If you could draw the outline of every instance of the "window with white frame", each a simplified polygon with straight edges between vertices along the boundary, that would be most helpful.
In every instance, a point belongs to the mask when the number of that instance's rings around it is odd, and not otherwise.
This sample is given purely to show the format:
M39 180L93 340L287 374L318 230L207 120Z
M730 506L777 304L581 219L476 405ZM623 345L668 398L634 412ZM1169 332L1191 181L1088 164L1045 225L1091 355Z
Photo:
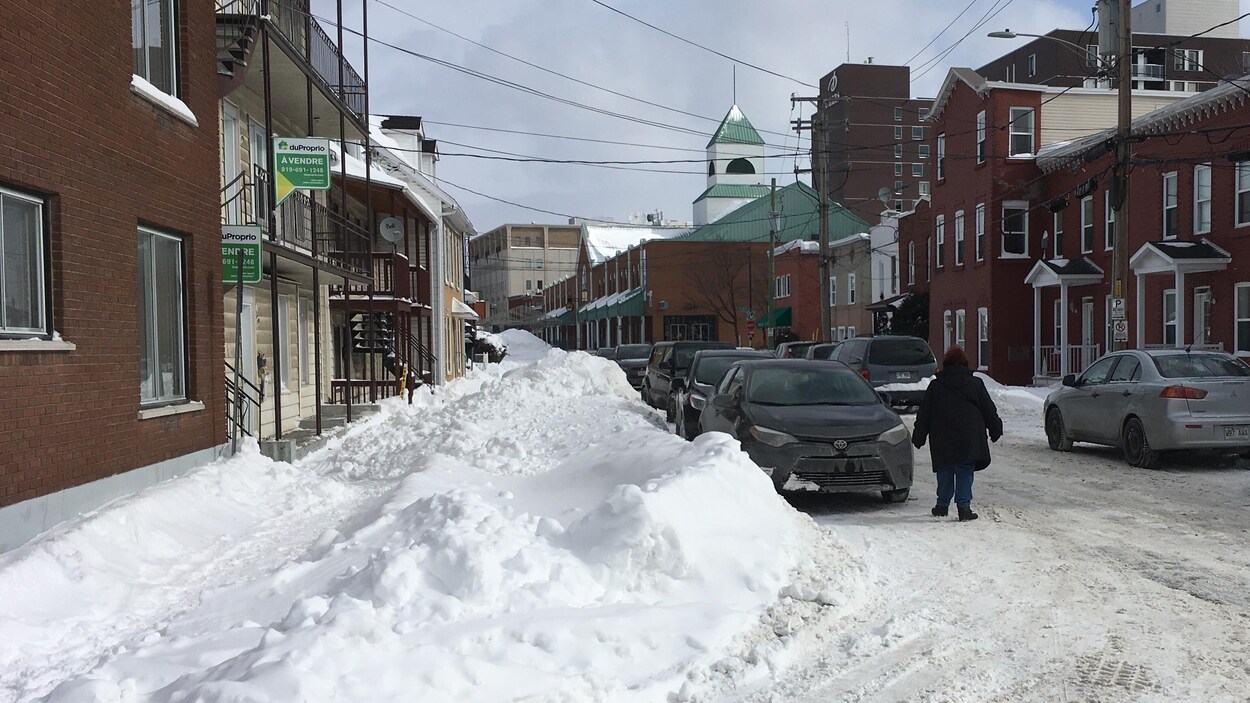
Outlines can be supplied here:
M25 337L50 335L48 316L49 309L48 300L49 287L46 280L46 255L47 247L43 200L0 187L0 336L18 336Z
M922 121L927 120L930 114L930 108L922 107L918 109L918 118ZM1247 73L1250 73L1248 70Z
M954 264L961 267L965 262L964 248L965 236L964 228L965 222L964 211L960 210L955 213L953 224L954 232Z
M183 243L180 237L148 228L138 228L138 270L140 326L140 390L142 404L172 403L186 399L185 301L184 290Z
M919 141L923 140L923 127L919 126L913 126L911 132L912 130L912 141Z
M1086 47L1086 64L1090 67L1098 67L1100 63L1098 44L1088 44Z
M903 127L900 125L896 125L894 128L894 140L902 140L903 136Z
M847 338L845 325L836 327L834 340L839 342L843 341Z
M1006 66L1005 73L1005 78L1006 82L1015 82L1016 76L1015 64L1010 64Z
M900 144L896 144L894 147L894 159L901 159L903 155L903 146Z
M943 352L951 347L952 337L952 312L948 310L943 312Z
M944 180L945 158L945 134L939 134L936 141L937 146L936 151L936 177L938 181Z
M931 187L929 181L920 181L918 184L918 194L922 196L929 195L931 194Z
M1087 196L1081 200L1081 253L1092 253L1094 246L1094 205L1092 196Z
M1250 354L1250 283L1238 283L1235 288L1235 329L1234 352L1240 354L1245 353Z
M896 180L894 183L894 190L896 195L900 194L904 187L904 182L901 180Z
M1063 210L1053 213L1052 219L1053 249L1053 258L1062 258L1063 222Z
M775 294L775 298L785 298L791 296L791 274L787 274L777 277L776 281Z
M1250 162L1237 163L1236 170L1236 226L1250 224Z
M1032 77L1036 75L1036 54L1030 54L1027 58L1027 66L1028 76Z
M1027 201L1009 201L1003 204L1002 229L1002 244L1001 257L1006 258L1027 256L1027 240L1029 213Z
M988 326L988 309L983 307L978 309L978 345L977 362L978 368L983 370L988 368L989 350L988 337L989 333Z
M525 291L533 291L533 279L525 279Z
M1203 50L1195 49L1176 49L1174 56L1174 69L1185 71L1199 71L1203 70Z
M894 121L901 121L903 118L903 109L900 107L894 107Z
M1173 172L1163 174L1162 184L1163 188L1162 232L1164 240L1176 238L1178 231L1178 174Z
M1177 295L1175 289L1163 291L1163 344L1173 346L1177 343Z
M855 326L848 326L846 333L848 339L856 337L857 333Z
M837 275L831 275L829 279L829 304L832 308L837 306Z
M937 215L936 220L935 232L936 236L936 267L940 269L944 266L945 236L945 219L943 215Z
M900 177L904 175L904 164L900 163L894 163L894 174L896 177Z
M917 147L917 151L919 159L928 159L930 156L930 145L921 143Z
M985 204L978 204L976 207L974 221L974 253L976 262L984 260L985 248Z
M986 113L982 111L977 114L976 121L976 163L980 164L985 163L987 156L986 145Z
M1105 249L1109 251L1114 249L1116 234L1116 213L1112 199L1112 194L1110 190L1104 191L1104 239Z
M955 344L962 349L966 349L966 311L963 309L956 311L955 322Z
M912 177L924 177L924 165L920 163L914 163L912 166Z
M856 274L850 273L848 276L848 287L847 285L848 301L848 305L855 305L857 300Z
M1204 234L1211 232L1212 210L1212 187L1211 182L1212 171L1210 164L1196 165L1194 171L1194 234Z
M176 0L131 0L133 69L134 74L144 79L158 89L170 95L177 95L177 23Z
M1061 299L1056 299L1053 304L1053 334L1052 343L1055 348L1056 354L1063 341L1063 308Z
M908 242L908 284L913 286L916 282L915 269L915 241Z
M1009 156L1031 155L1034 151L1034 110L1031 108L1011 107L1010 112L1009 139Z

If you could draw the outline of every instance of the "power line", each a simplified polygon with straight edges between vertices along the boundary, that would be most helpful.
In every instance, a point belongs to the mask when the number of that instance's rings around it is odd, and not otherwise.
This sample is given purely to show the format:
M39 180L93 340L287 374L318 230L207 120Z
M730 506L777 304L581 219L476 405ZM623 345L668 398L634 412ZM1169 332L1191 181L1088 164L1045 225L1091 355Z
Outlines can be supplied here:
M952 20L925 45L909 58L900 65L907 66L931 46L965 14L980 0L971 0L959 14L955 16Z

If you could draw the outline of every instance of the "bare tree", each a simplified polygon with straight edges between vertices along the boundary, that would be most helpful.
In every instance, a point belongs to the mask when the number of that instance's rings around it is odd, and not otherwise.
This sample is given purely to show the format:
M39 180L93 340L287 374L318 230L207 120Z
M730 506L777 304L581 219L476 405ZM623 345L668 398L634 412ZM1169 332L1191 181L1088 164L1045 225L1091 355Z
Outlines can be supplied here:
M749 245L734 243L719 243L709 247L707 253L700 258L700 264L691 268L690 276L695 292L693 296L695 302L710 311L721 321L733 327L735 340L740 343L742 336L741 325L743 318L740 308L744 307L754 311L762 311L767 301L767 266L765 261L754 261L756 253Z

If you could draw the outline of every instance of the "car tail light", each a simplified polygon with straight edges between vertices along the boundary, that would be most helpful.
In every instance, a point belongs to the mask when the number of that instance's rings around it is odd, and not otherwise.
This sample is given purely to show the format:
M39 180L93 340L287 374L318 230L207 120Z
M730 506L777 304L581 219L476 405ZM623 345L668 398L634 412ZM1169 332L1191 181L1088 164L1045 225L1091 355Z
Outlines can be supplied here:
M1161 392L1159 397L1173 399L1196 400L1204 399L1209 393L1205 390L1199 389L1181 385L1168 386Z
M870 374L869 369L865 368L860 370L860 375L866 380L870 380Z

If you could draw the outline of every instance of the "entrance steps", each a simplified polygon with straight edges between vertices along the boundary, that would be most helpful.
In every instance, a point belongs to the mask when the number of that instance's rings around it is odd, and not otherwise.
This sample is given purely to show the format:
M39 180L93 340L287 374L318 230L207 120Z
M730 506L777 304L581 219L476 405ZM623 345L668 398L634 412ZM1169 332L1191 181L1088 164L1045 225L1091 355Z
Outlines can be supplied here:
M284 433L282 439L269 439L259 441L261 453L274 460L293 463L324 447L332 435L337 434L339 429L346 425L347 407L341 404L323 404L322 409L322 434L316 434L316 416L301 418L298 429ZM352 404L352 421L354 422L376 415L381 408L375 404Z

